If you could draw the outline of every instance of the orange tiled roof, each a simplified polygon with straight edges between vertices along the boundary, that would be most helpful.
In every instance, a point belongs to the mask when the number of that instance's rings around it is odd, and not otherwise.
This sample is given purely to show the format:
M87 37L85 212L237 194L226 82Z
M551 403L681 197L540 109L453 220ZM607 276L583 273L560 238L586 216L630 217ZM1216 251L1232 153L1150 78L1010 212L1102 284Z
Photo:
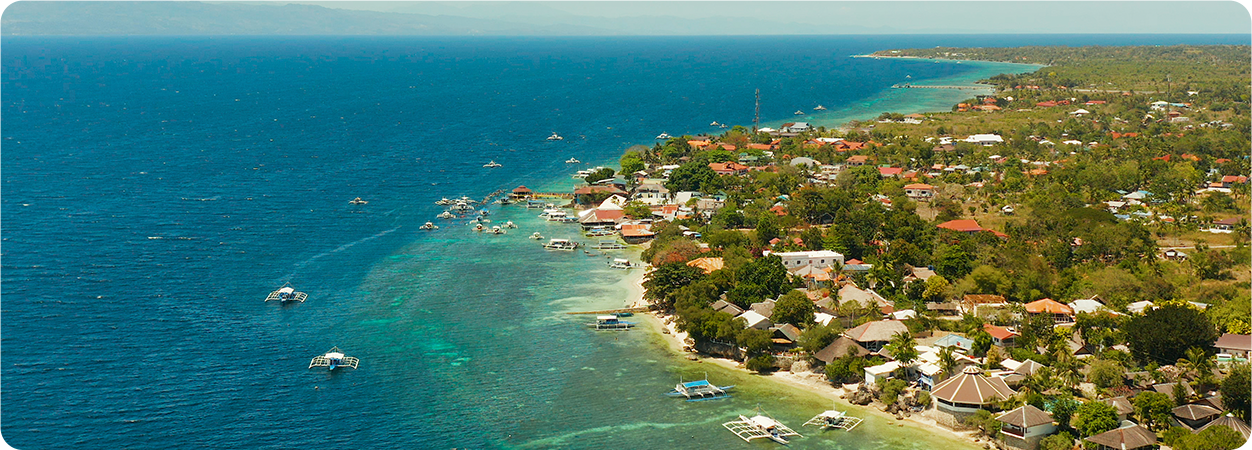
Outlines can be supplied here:
M1073 309L1067 305L1048 298L1045 298L1023 305L1028 313L1041 313L1064 314L1074 314Z

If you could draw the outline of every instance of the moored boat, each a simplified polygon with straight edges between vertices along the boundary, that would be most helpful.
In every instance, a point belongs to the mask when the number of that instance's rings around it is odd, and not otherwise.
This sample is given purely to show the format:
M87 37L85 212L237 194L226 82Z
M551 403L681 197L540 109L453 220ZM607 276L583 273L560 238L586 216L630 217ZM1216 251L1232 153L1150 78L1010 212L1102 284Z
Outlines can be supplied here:
M310 363L309 368L318 367L327 367L332 371L339 367L349 367L355 369L358 367L359 359L354 357L347 356L337 347L333 347L323 355L315 356Z
M564 162L571 164L577 164L582 162L577 159L572 157Z
M630 261L626 259L617 258L609 263L609 267L615 269L629 269L635 267Z
M547 138L547 140L552 141L558 140L562 140L564 139L560 135L553 131L552 135Z
M539 233L539 232L535 232L528 238L535 240L541 240L545 238Z
M579 244L568 239L561 239L556 238L550 239L549 243L543 244L544 249L556 250L571 251L576 249Z
M369 202L361 199L363 198L359 197L357 197L350 201L350 204L357 205L364 205L368 203Z
M655 138L658 139L669 139L672 137L666 133L661 133Z
M484 168L493 168L502 167L502 165L498 163L494 162L494 160L493 160L488 163L483 165Z
M823 106L819 104L818 106L813 109L815 110L825 110L827 109Z
M516 224L510 220L511 221L506 221L506 222L503 226L504 228L509 229L514 229L518 228Z
M800 110L798 110L794 112L794 115L803 115L806 114L802 111Z
M801 435L780 422L764 414L758 407L758 414L752 417L740 415L738 419L723 424L723 426L734 433L742 439L748 442L755 439L767 438L784 445L789 443L786 437L802 437Z
M862 419L854 417L847 416L845 412L834 410L827 410L815 416L801 426L818 426L824 429L829 428L836 428L850 431L861 423Z
M434 230L439 228L438 226L433 224L433 223L428 221L426 223L419 227L419 229L424 230Z
M733 385L720 387L712 384L708 381L706 375L705 379L691 382L679 382L674 389L665 395L672 397L684 397L689 401L714 400L728 398L731 396L728 391L732 390L735 386Z
M273 291L266 297L265 301L279 301L283 303L292 302L304 302L307 298L307 293L296 291L290 285L290 283L285 283L280 289Z
M621 321L617 315L600 315L596 317L596 322L586 324L589 328L593 328L599 331L625 331L635 326L636 323Z
M437 216L437 217L441 219L453 219L457 216L456 215L449 211L445 211L441 213Z

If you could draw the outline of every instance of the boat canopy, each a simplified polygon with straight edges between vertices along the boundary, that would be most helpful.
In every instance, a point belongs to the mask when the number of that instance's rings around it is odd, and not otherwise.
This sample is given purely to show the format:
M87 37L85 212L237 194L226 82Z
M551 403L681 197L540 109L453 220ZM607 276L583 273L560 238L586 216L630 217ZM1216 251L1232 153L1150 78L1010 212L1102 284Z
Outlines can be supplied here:
M706 380L698 380L700 381L695 381L683 383L684 388L693 388L698 387L709 386L709 382Z
M597 316L597 321L614 321L618 319L618 317L614 315L601 315Z
M284 287L279 290L280 293L285 294L290 294L294 292L294 289L290 287Z
M333 352L325 354L326 358L331 359L343 359L345 355L342 353L334 352Z

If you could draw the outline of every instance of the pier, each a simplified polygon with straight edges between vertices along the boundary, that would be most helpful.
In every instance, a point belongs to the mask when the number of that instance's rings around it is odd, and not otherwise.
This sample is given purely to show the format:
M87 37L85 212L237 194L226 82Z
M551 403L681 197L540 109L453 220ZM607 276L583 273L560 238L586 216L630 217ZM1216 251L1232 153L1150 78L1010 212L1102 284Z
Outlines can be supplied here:
M989 85L985 86L971 86L941 85L913 85L906 83L901 84L892 85L892 88L913 88L936 89L970 90L980 90L991 89L994 87Z

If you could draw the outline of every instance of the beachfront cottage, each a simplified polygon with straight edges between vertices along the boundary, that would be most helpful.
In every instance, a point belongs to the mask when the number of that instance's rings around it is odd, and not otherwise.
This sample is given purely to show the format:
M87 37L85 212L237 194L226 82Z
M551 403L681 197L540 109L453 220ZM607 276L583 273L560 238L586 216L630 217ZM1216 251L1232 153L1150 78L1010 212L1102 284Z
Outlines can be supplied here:
M868 367L864 368L864 383L867 385L874 385L881 381L891 378L891 374L904 366L897 361L891 361L880 365Z
M900 321L890 320L875 321L868 322L849 330L845 331L843 335L853 340L863 347L872 352L878 352L882 350L885 345L889 343L891 339L895 334L900 333L909 334L907 326Z
M1041 440L1045 437L1052 434L1056 431L1056 425L1051 416L1047 413L1031 405L1025 405L1001 415L995 419L1002 423L1000 436L1006 447L1013 449L1028 450L1036 450Z
M815 358L828 364L837 359L845 357L851 353L858 358L869 355L871 352L860 345L855 341L845 336L840 336L827 346L814 354Z
M1200 428L1221 415L1221 411L1210 406L1195 404L1187 404L1172 409L1171 412L1178 421L1192 430Z
M821 269L829 267L839 267L843 265L844 261L844 255L830 250L820 250L818 251L786 252L777 252L772 254L781 257L784 267L789 270L797 269L806 265L817 269Z
M888 314L894 311L894 304L872 290L863 290L852 284L845 284L838 292L839 304L843 304L851 301L859 303L861 307L877 306L882 313Z
M1157 437L1155 433L1136 424L1134 424L1089 437L1083 440L1094 445L1085 445L1086 449L1111 450L1129 450L1150 449L1156 445Z
M1252 335L1244 335L1225 333L1217 340L1214 346L1220 354L1218 356L1219 360L1223 359L1223 355L1230 355L1225 359L1248 359L1249 353L1252 352Z
M744 310L733 304L725 300L718 300L710 305L710 309L720 312L724 312L733 316L737 316L745 312Z
M961 374L940 383L932 390L931 395L937 402L934 418L940 423L953 428L964 428L964 419L982 409L992 409L995 404L1016 394L1001 378L985 376L979 367L966 367Z
M1252 430L1247 423L1242 420L1236 418L1230 414L1226 414L1195 431L1198 433L1203 432L1205 429L1216 426L1223 426L1231 428L1240 434L1246 442L1252 435Z
M773 324L768 318L752 310L748 310L736 317L736 319L741 319L746 323L746 327L761 330L768 330Z
M649 230L649 224L623 224L621 227L621 234L624 241L630 244L639 244L651 240L656 234Z

